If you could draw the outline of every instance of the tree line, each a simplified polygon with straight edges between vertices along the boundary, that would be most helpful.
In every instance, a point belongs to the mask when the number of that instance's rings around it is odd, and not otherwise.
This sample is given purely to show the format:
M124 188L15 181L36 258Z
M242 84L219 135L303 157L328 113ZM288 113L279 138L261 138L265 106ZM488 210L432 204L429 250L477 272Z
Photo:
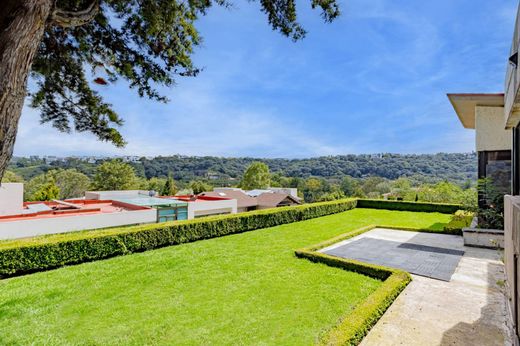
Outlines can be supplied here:
M378 176L358 177L346 175L338 179L327 179L323 177L290 177L277 172L273 172L265 162L253 161L245 169L242 175L229 186L238 187L248 190L275 187L297 188L300 197L306 202L313 202L333 200L350 197L375 198L383 198L409 201L446 202L470 205L476 205L477 191L472 180L466 180L462 185L444 180L426 183L418 179L403 177L392 179ZM27 180L13 171L7 171L2 182L25 182L25 200L39 200L64 199L84 196L86 190L128 190L135 189L156 191L162 195L193 194L209 191L219 185L209 177L191 180L175 179L177 175L170 171L166 177L153 177L147 178L139 174L133 165L117 160L110 160L102 163L95 167L90 176L74 168L54 168L39 174Z
M366 178L372 176L376 176L391 180L406 176L416 183L434 183L446 180L462 186L468 180L475 181L477 177L476 166L477 159L475 153L441 153L437 154L408 155L392 154L331 156L302 159L269 159L206 157L183 156L177 155L165 157L146 158L142 157L135 162L129 162L138 176L148 179L155 177L160 178L165 178L172 173L174 179L185 183L195 180L207 179L218 185L227 186L237 184L248 166L255 161L262 162L269 166L271 172L287 177L302 178L306 179L311 177L324 178L332 183L339 183L344 176L350 176L356 178ZM10 164L9 169L27 180L53 169L75 169L92 178L95 173L97 167L110 159L103 159L91 162L78 158L68 158L51 162L37 158L24 158L16 157Z

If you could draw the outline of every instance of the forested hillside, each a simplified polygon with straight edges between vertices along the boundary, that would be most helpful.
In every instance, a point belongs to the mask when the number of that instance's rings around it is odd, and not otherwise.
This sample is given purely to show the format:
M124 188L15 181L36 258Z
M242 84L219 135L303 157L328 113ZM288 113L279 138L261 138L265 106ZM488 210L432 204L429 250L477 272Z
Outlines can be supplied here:
M468 180L476 180L476 153L440 153L431 155L411 155L389 154L355 155L332 156L302 159L267 159L245 158L198 157L176 155L167 157L141 158L129 163L135 168L138 175L148 178L157 177L167 177L170 172L176 180L183 182L199 179L213 181L214 185L229 185L240 179L247 166L254 161L262 161L268 165L272 173L287 177L307 178L312 176L334 181L338 180L347 175L357 178L372 176L377 176L393 180L405 176L419 182L434 182L446 180L459 184L463 184ZM56 168L74 168L92 178L96 167L106 160L101 159L89 161L81 158L67 158L48 162L44 159L32 158L15 158L8 169L28 180L37 175Z

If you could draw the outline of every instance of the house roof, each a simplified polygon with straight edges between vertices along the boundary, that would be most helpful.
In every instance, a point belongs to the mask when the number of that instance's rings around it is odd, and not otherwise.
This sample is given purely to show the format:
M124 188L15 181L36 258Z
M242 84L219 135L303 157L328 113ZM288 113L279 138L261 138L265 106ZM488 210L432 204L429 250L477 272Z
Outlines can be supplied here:
M7 221L12 221L32 219L49 218L98 214L116 213L128 211L147 210L151 208L134 205L112 200L94 200L72 199L74 200L60 201L34 202L25 202L22 209L19 214L4 215L0 216L0 222Z
M504 93L449 93L447 95L456 113L464 128L471 129L475 129L475 110L476 106L481 106L504 107Z
M278 206L281 202L287 199L288 199L292 202L300 205L300 201L292 196L288 194L267 192L268 193L263 193L257 196L256 199L258 203L259 206L268 207L274 207Z
M231 198L210 196L204 195L181 195L179 196L172 196L171 198L190 203L199 202L207 202L226 201L231 200Z
M246 194L242 191L238 190L233 190L229 189L229 190L214 191L208 192L204 192L200 194L201 196L218 197L233 199L237 199L237 208L242 208L256 206L258 205L256 198L251 197Z

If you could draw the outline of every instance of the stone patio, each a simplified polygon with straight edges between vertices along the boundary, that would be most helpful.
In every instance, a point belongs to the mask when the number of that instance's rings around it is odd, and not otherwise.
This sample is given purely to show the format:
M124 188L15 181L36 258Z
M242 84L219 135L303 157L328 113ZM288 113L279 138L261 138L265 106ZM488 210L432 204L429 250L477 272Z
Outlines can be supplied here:
M465 251L449 282L412 274L413 280L401 294L365 338L361 345L511 345L507 327L505 297L503 293L504 269L499 252L495 250L467 247L464 246L462 237L456 236L381 229L376 229L326 248L320 251L330 253L346 245L368 237L374 245L373 239L409 244L418 244L432 247ZM380 251L376 247L372 251Z

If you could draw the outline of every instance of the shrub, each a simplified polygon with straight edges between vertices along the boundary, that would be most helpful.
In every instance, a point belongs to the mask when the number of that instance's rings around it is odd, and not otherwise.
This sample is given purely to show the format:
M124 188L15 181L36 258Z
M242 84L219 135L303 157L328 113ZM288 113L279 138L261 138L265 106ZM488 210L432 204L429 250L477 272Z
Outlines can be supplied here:
M451 234L461 234L463 228L470 227L474 214L470 212L459 210L454 215L450 222L444 226L444 232Z
M223 216L218 216L181 222L170 222L132 227L119 228L102 231L95 231L64 234L54 237L46 237L14 242L10 245L0 248L0 277L4 277L54 268L68 264L75 264L95 260L172 245L211 238L305 220L349 210L356 207L356 199L346 199L337 201L308 204L295 207L287 207Z
M436 212L448 214L452 214L461 209L461 205L451 204L431 203L415 202L393 201L386 200L364 199L359 199L357 203L357 207L362 208L384 209L393 210L405 211L426 212Z

